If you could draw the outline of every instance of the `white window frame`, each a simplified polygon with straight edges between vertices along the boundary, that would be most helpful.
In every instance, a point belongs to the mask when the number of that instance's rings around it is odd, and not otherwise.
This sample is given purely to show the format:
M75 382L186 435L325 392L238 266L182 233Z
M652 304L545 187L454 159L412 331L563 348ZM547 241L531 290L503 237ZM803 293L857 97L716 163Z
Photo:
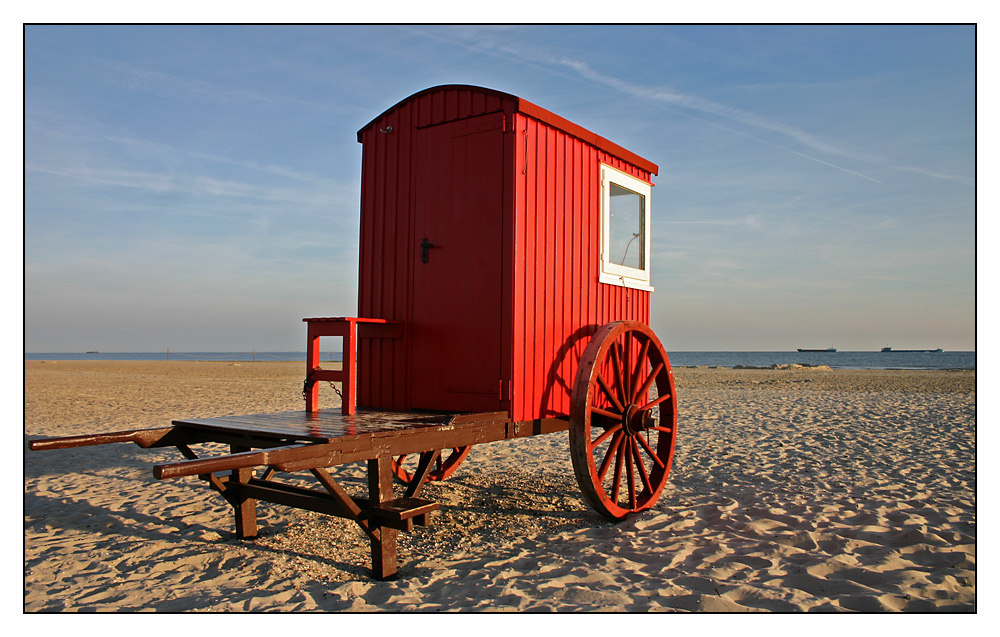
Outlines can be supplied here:
M650 238L651 204L651 184L605 164L601 164L601 248L599 282L648 291L654 291L650 284L651 246ZM612 183L644 197L644 241L645 269L639 269L610 262L610 187Z

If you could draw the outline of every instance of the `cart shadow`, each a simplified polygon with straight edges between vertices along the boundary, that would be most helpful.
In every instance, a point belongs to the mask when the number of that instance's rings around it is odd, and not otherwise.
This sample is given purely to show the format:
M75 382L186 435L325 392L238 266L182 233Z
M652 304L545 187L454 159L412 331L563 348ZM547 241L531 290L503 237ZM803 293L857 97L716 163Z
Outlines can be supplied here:
M42 494L26 493L24 498L25 508L25 532L37 526L46 526L46 533L75 532L98 534L115 543L131 543L140 542L144 545L162 543L193 554L208 546L222 551L232 548L238 548L260 554L304 559L321 563L359 578L369 575L368 567L327 556L285 548L274 548L258 541L280 534L295 522L285 519L269 525L259 531L256 539L242 540L228 528L232 523L232 515L228 505L220 505L219 517L220 525L184 522L182 518L168 516L162 517L146 514L131 508L113 510L89 502L84 498L62 495L57 498ZM36 561L25 558L25 566L30 567ZM202 535L215 533L215 539L204 539ZM175 562L179 557L172 553L170 560ZM29 517L38 519L29 523ZM26 537L26 546L31 540ZM127 557L127 550L121 553Z
M442 510L479 514L518 516L536 516L577 522L583 526L607 521L586 506L581 498L575 481L571 479L562 481L544 480L537 486L528 486L528 476L486 477L467 475L451 477L446 483L428 484L423 495L441 502Z
M225 552L238 547L268 561L308 561L354 580L370 580L369 547L334 551L313 544L295 545L276 539L297 525L304 525L306 534L323 538L331 521L346 524L367 544L362 532L350 522L337 518L303 519L297 510L261 502L258 517L261 528L257 540L241 540L231 531L232 515L229 505L210 489L196 521L158 509L160 516L142 511L151 499L160 499L160 493L134 493L137 478L132 471L149 471L149 451L122 444L111 453L92 453L91 449L48 452L74 455L58 461L83 463L84 470L99 480L115 486L109 491L127 494L121 502L96 502L84 484L82 492L53 495L40 488L28 487L28 482L62 474L45 461L49 456L28 451L28 441L35 437L25 435L25 461L24 527L26 544L31 542L31 532L46 536L83 534L128 558L134 545L166 544L170 561L211 551ZM435 523L402 541L412 547L401 563L401 572L408 572L407 562L425 555L432 546L457 541L460 533L465 542L484 543L531 541L569 531L606 525L606 521L583 505L573 476L516 472L497 474L464 473L443 482L427 484L422 496L442 503ZM366 493L367 483L363 464L338 467L337 480L350 492ZM288 481L309 487L308 477L288 476ZM25 557L26 569L46 559ZM183 504L172 499L169 506ZM520 531L529 523L531 531Z
M547 372L545 387L539 404L543 406L544 416L564 417L565 413L552 410L548 406L552 404L552 395L554 388L564 394L568 398L571 394L575 378L566 379L559 375L560 369L566 365L568 355L573 352L572 362L578 361L590 339L600 327L597 323L581 327L569 335L564 343L557 351Z

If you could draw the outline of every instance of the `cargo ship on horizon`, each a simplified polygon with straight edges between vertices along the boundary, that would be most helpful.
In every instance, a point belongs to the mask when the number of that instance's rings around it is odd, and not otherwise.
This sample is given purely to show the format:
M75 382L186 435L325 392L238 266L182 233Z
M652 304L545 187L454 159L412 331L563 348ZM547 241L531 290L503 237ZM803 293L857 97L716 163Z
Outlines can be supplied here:
M895 350L890 347L883 347L881 350L882 353L942 353L943 349L939 348L935 349L919 349L899 350Z
M812 352L829 353L833 353L837 351L836 348L829 347L831 348L816 349L802 348L797 348L797 352Z

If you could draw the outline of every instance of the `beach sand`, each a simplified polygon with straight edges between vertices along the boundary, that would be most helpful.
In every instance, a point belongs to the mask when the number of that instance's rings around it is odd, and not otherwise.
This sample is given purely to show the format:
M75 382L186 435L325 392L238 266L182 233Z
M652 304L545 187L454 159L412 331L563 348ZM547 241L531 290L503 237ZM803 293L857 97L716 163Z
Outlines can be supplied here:
M258 505L261 536L252 542L235 540L230 510L221 497L194 477L157 482L150 473L153 463L181 458L177 451L120 444L40 452L27 451L28 439L168 425L176 417L302 410L303 363L91 362L25 362L24 543L24 611L786 611L976 611L976 410L975 371L908 371L676 369L680 432L671 480L655 508L614 525L586 509L573 476L566 433L478 445L449 481L429 484L423 495L443 504L431 526L400 536L400 578L394 582L370 579L368 540L352 522L264 503ZM361 487L364 472L352 464L336 470L346 487ZM336 405L334 392L321 390L325 407Z

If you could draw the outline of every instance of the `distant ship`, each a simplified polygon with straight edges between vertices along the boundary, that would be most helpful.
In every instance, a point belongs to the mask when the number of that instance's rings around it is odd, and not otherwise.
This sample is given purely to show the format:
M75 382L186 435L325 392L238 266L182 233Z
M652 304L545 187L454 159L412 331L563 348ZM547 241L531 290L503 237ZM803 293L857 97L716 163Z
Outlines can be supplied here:
M88 351L85 353L90 354L99 354L100 352L96 350L92 350L94 351Z
M832 348L818 349L798 348L797 351L800 352L815 352L832 353L837 351L836 349L831 347Z
M935 349L927 349L919 350L921 349L911 350L894 350L890 347L883 347L881 350L882 353L942 353L943 349L939 348Z

